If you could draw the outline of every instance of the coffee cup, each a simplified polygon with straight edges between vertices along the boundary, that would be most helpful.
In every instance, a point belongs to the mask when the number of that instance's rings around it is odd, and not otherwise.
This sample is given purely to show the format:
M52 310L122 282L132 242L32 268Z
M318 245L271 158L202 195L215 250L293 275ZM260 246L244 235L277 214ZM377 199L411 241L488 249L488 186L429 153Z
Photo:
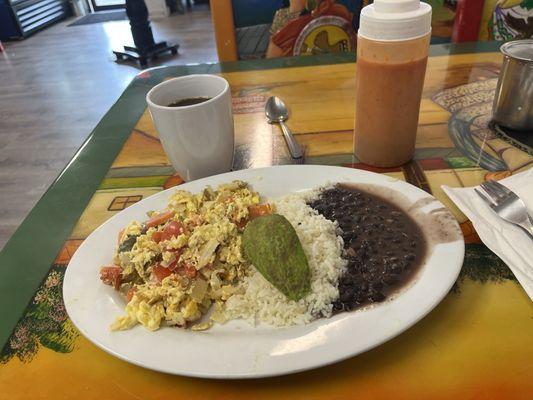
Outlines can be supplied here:
M224 78L213 75L189 75L182 77L174 78L158 84L149 91L146 97L150 113L155 125L165 152L173 166L182 178L187 181L230 171L233 163L234 147L234 129L231 96L229 84Z

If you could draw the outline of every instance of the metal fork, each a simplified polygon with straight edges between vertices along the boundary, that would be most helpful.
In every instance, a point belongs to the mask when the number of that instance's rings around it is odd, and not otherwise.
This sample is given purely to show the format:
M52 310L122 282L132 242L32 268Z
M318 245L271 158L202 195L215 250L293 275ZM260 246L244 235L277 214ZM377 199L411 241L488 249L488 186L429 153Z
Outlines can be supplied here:
M481 184L481 186L488 196L488 197L477 189L474 189L477 194L486 202L495 213L503 219L520 227L529 234L529 235L533 240L533 226L530 220L525 203L513 192L503 185L495 181L489 181Z

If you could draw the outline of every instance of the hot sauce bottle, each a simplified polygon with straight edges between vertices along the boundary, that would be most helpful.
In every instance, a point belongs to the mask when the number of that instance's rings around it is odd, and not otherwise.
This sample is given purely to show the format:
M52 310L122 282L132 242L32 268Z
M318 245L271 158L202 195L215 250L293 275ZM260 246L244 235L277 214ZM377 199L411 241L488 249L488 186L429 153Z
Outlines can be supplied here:
M420 106L431 34L431 6L418 0L375 0L373 4L364 7L361 13L360 27L358 33L356 75L356 105L354 139L354 153L361 162L378 167L394 167L404 164L412 158L414 153Z

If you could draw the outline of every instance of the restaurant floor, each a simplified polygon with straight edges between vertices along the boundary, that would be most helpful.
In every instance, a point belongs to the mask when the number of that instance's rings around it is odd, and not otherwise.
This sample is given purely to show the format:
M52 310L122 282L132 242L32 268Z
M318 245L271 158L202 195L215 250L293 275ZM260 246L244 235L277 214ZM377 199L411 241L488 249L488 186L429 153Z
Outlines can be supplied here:
M53 181L104 114L109 109L139 70L132 64L118 64L114 62L111 50L132 42L128 21L121 21L70 27L66 26L75 20L71 18L23 41L4 43L6 51L0 54L0 250L41 196ZM175 15L152 23L155 39L180 44L180 55L176 57L162 57L156 65L172 65L216 61L217 57L209 9L198 8L183 15Z

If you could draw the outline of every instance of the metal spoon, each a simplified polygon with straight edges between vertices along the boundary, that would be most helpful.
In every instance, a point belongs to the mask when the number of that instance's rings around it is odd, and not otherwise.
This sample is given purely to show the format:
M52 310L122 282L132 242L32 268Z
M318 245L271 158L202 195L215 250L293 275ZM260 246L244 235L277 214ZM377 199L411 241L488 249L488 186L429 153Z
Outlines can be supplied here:
M290 153L293 159L298 159L303 157L303 153L302 149L297 142L289 129L284 122L288 119L289 115L288 109L282 100L276 96L272 96L267 101L265 108L265 112L269 123L279 123L285 138Z

